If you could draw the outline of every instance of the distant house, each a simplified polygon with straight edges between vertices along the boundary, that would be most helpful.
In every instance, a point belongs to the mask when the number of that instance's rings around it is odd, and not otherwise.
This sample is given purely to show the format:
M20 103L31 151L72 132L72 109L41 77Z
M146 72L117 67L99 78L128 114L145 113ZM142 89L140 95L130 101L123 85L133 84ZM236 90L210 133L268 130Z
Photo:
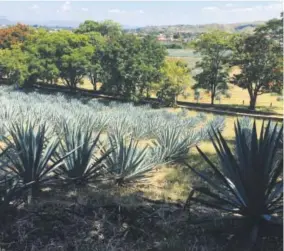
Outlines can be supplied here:
M164 41L165 42L169 40L165 37L165 35L164 34L160 34L157 36L157 40L160 41Z

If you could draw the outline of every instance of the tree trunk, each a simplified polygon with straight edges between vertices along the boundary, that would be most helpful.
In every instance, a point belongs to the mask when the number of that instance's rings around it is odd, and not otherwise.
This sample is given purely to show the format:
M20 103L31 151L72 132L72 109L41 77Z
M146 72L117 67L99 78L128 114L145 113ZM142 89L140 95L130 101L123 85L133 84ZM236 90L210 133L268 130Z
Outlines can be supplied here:
M97 92L97 83L96 78L94 75L92 78L91 76L91 81L95 92L96 90Z
M146 90L147 94L146 93L148 99L150 97L150 93L149 88L148 86Z
M211 105L214 105L215 94L213 92L211 95Z
M256 100L257 100L257 96L251 96L250 99L250 104L249 109L251 110L255 110Z
M173 106L175 109L177 106L177 95L174 95Z

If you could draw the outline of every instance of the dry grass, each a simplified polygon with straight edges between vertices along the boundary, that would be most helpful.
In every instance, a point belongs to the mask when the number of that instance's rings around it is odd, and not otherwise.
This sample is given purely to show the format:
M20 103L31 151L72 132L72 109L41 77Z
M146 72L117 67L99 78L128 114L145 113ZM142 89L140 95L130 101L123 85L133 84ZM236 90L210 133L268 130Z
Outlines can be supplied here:
M174 166L163 166L153 173L151 177L147 183L138 188L148 197L155 199L170 201L185 201L187 197L189 192L190 184L194 181L195 177L186 167L176 165ZM235 117L226 117L225 122L225 126L224 130L222 134L230 145L232 146L232 142L234 138L234 124L237 118ZM200 157L196 149L194 148L190 150L189 157L189 163L194 166L198 166L200 168L207 168L204 162ZM213 146L210 141L200 142L199 146L204 153L208 155L211 159L216 160L216 154ZM256 124L258 132L259 132L262 124L262 120L256 120ZM190 111L187 113L192 116L195 116L198 112ZM174 109L172 108L168 111L175 112L179 111L179 109Z
M249 95L247 91L231 84L229 84L229 91L231 95L231 98L221 97L221 101L215 101L216 104L222 104L229 105L246 108L249 106ZM283 115L283 101L278 101L277 99L280 95L272 94L263 94L258 97L257 101L256 110L263 111L274 112ZM181 101L196 102L194 99L194 91L189 86L186 90L186 92L189 96L185 98L184 96L179 96L178 100ZM204 91L200 90L200 98L199 103L206 103L210 104L210 95ZM84 83L79 87L89 90L93 90L93 86L88 79L84 79ZM236 68L234 68L230 71L230 75L238 73L240 71ZM97 86L100 87L100 82Z

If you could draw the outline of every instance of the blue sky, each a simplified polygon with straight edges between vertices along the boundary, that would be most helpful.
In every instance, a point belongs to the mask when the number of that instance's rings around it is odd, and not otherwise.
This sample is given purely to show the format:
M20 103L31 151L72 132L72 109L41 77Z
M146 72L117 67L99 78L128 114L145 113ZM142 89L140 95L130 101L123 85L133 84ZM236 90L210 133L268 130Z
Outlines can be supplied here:
M275 17L279 17L283 7L280 1L185 1L180 2L176 1L127 1L124 2L120 1L6 1L0 0L0 16L4 16L13 21L35 21L44 22L52 20L63 20L82 21L88 19L98 20L111 19L125 25L137 26L156 25L181 24L229 23L250 21L267 20Z

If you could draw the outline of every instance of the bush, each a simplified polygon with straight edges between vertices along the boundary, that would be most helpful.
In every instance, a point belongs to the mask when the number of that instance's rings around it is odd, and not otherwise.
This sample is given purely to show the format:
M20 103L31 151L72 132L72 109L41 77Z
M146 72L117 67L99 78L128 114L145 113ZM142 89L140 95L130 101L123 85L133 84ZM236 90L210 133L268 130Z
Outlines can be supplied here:
M188 164L186 165L210 187L202 186L195 187L192 189L200 195L191 197L191 201L201 204L208 207L227 212L228 216L221 218L222 223L226 222L239 221L241 229L234 229L230 226L222 231L233 231L234 234L241 233L247 237L251 246L255 246L259 238L264 235L278 235L282 236L283 231L282 226L283 203L282 199L283 193L283 182L282 178L283 160L283 155L279 156L277 153L283 130L283 125L280 129L276 124L272 129L270 123L265 127L263 122L259 138L257 136L256 124L254 123L251 129L250 140L247 139L248 135L238 121L235 125L236 144L235 155L230 149L226 141L218 130L214 130L211 139L217 154L219 160L218 165L214 164L199 148L197 148L200 154L214 173L216 175L206 175L202 173ZM212 223L216 224L217 219L212 217Z

